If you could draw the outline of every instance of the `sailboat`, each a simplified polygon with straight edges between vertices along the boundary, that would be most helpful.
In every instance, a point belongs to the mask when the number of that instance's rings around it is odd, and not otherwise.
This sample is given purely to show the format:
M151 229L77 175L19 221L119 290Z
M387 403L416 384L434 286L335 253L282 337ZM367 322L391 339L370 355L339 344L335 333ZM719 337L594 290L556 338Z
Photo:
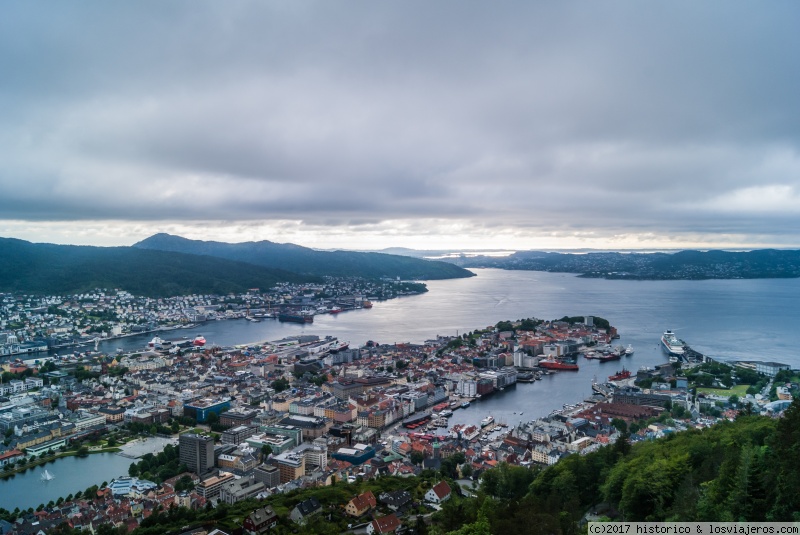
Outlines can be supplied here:
M44 481L50 481L56 478L55 477L55 476L46 469L45 469L43 473L41 475L41 480Z

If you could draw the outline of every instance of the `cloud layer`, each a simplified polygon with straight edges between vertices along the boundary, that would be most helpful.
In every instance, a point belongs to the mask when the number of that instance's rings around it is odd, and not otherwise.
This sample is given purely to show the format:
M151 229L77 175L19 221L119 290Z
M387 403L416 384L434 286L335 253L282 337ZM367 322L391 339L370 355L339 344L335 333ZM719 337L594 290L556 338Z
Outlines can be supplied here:
M299 238L311 245L499 246L504 247L650 245L800 245L800 32L795 31L800 9L794 1L774 2L769 8L724 2L606 3L481 2L232 2L74 4L11 2L0 9L0 110L0 218L0 228L37 241L68 241L62 229L92 228L83 242L130 243L152 232L172 227L197 236L292 241Z

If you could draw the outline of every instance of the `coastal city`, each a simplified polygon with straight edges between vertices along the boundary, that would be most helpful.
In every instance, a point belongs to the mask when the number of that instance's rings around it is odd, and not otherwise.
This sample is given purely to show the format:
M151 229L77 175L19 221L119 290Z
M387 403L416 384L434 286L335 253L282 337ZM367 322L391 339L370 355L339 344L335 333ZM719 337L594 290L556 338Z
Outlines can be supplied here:
M316 313L337 313L349 310L371 307L373 302L426 292L425 284L391 280L377 281L355 278L325 277L322 284L299 284L281 283L266 292L256 289L244 294L219 296L213 295L192 295L167 298L136 297L123 290L99 290L89 293L66 296L45 296L0 294L0 357L43 352L50 350L69 350L74 347L93 344L97 341L188 327L207 321L234 319L253 321L271 318L287 321L312 323Z
M261 321L280 314L309 316L371 306L371 301L408 291L390 283L366 288L347 280L316 287L284 288L270 295L198 296L160 300L136 298L123 292L56 298L2 297L4 347L18 349L38 338L58 340L60 335L103 338L153 330L155 336L141 350L108 354L83 347L57 355L45 353L5 358L0 386L0 474L9 477L33 469L44 484L60 476L48 463L61 456L115 452L132 460L128 473L54 500L16 508L0 525L3 535L44 532L61 525L96 531L104 525L131 532L162 510L179 507L198 511L263 500L305 489L374 480L386 475L405 477L427 475L430 486L415 493L404 490L360 494L334 508L352 532L379 533L400 532L437 509L455 493L468 495L486 471L501 465L529 467L554 465L569 455L584 455L620 441L647 441L687 429L708 427L744 412L778 416L798 393L797 379L787 365L771 362L723 364L698 354L668 330L661 339L665 362L655 367L635 367L635 348L617 343L618 332L606 319L589 316L505 321L456 336L437 336L420 344L368 342L358 348L333 336L303 334L246 346L222 347L208 343L202 336L191 339L162 328L227 318ZM480 410L483 403L502 392L573 371L590 360L618 363L612 374L592 380L592 395L573 404L555 407L550 414L512 423ZM305 526L316 515L333 513L312 497L283 510L263 504L242 517L240 529L261 534L277 526ZM467 423L451 424L462 411L474 416Z

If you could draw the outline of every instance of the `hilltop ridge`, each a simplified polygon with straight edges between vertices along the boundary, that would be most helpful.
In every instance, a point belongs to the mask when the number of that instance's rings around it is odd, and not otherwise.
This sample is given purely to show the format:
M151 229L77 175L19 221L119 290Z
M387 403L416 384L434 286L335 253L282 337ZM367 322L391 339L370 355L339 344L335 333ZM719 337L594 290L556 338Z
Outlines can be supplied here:
M280 269L311 276L354 276L368 278L399 277L405 280L430 280L471 277L475 275L464 268L446 262L426 260L402 256L371 252L335 251L320 251L289 243L284 244L267 241L233 243L193 240L160 232L135 244L133 248L176 252L210 256L249 263L269 268Z

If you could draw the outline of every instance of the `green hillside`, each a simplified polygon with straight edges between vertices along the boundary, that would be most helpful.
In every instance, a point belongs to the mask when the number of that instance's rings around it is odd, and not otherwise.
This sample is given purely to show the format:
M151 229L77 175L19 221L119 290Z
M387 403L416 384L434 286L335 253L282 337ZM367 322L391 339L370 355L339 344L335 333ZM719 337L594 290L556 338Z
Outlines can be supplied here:
M267 241L236 243L191 240L167 234L157 234L134 245L135 248L179 252L200 255L207 255L315 276L360 277L374 279L386 277L408 280L430 280L471 277L473 273L449 263L387 254L344 251L319 251L291 244L280 244Z
M96 247L41 244L35 244L21 240L0 238L0 292L22 292L34 294L64 294L85 292L98 288L119 288L137 295L161 297L197 293L221 294L244 291L249 288L270 288L278 282L306 282L316 278L224 259L125 247Z

